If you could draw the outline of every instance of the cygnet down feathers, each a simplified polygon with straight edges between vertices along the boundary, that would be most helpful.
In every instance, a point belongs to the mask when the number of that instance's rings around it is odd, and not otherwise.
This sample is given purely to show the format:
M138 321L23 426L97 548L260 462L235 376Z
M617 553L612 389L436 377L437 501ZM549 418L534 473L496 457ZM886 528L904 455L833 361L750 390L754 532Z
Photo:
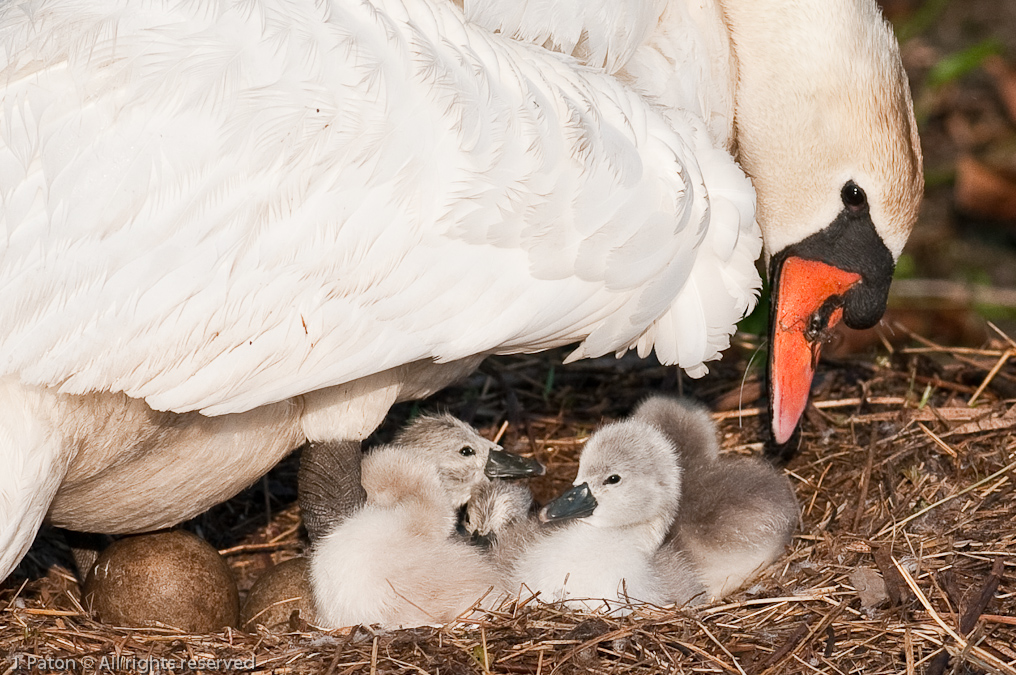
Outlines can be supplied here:
M720 598L739 588L779 557L790 542L799 520L799 509L789 478L765 460L729 454L720 455L714 423L705 409L691 401L655 396L643 402L632 415L632 419L655 425L675 447L684 471L678 512L668 535L666 548L684 552L689 558L712 598Z
M604 426L591 437L583 450L574 487L542 509L539 518L545 522L565 521L556 527L545 527L526 544L515 565L514 581L549 602L563 601L570 607L625 612L632 601L643 601L655 604L686 603L702 593L703 589L680 551L659 550L676 514L681 496L681 470L672 444L657 428L639 421L630 420Z
M394 444L382 446L362 457L358 443L312 446L303 464L312 475L302 482L301 505L311 515L307 528L315 544L311 557L311 577L320 625L337 627L364 623L390 628L446 623L457 618L486 597L490 603L500 596L504 586L481 550L454 536L457 511L468 500L474 488L492 476L532 475L543 470L540 464L510 455L451 416L420 418L399 436ZM359 481L349 480L359 472Z

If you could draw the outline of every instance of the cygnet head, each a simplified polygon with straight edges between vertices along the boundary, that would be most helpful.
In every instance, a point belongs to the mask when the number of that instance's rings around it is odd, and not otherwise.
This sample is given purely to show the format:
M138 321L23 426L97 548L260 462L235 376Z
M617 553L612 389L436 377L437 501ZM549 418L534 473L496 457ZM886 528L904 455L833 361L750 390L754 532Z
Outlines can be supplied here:
M658 531L661 542L676 513L681 495L681 471L674 447L657 427L635 420L629 420L604 426L591 437L582 452L577 476L573 488L543 508L539 518L545 522L582 517L587 524L597 527L627 527L647 525Z
M450 415L424 416L417 419L399 433L395 440L395 445L426 457L437 470L441 480L453 504L460 506L468 502L475 488L490 478L514 478L543 475L544 468L538 461L506 452L498 445L480 436L475 429Z
M361 482L369 503L376 508L409 510L413 515L416 532L431 535L438 534L442 536L451 535L455 530L457 511L460 505L435 471L435 465L426 454L404 446L386 445L375 449L366 456L363 461Z

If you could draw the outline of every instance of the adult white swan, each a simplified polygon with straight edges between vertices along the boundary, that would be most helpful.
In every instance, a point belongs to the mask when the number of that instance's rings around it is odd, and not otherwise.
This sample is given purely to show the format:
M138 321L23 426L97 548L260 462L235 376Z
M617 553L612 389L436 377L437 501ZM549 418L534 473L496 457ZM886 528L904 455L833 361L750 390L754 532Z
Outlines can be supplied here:
M358 439L374 429L394 401L427 395L495 353L525 352L578 342L575 358L638 349L700 375L753 302L759 283L753 264L764 240L775 290L774 425L777 440L788 438L806 399L811 366L823 331L842 316L851 325L869 325L881 315L894 262L916 217L922 172L909 95L893 37L870 0L723 0L721 6L684 0L664 3L607 72L467 22L458 8L442 0L29 0L0 7L0 190L4 236L0 254L0 577L21 559L44 516L61 526L87 531L134 532L172 525L238 492L303 440Z

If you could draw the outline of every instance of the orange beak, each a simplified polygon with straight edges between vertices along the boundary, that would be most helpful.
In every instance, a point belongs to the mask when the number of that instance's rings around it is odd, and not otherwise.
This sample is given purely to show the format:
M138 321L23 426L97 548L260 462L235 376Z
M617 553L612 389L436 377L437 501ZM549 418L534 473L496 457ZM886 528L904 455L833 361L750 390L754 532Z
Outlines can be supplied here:
M770 418L774 439L779 444L787 443L793 433L807 404L812 380L824 337L843 317L843 295L862 278L860 274L844 271L827 263L790 256L784 260L775 279L770 331L771 339L769 366Z

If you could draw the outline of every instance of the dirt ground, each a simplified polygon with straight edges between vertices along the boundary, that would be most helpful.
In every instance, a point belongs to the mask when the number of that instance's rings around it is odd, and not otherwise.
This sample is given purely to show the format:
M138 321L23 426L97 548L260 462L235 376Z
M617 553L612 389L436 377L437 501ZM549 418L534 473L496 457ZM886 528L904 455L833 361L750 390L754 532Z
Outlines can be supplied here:
M323 633L298 624L285 633L227 631L198 636L167 629L130 630L97 624L82 608L68 548L60 532L46 529L16 573L0 586L0 672L94 672L103 657L119 666L101 672L138 672L145 666L165 672L189 672L181 658L233 658L255 673L704 673L777 674L1016 673L1016 364L1016 216L1005 211L1006 177L1016 174L1016 110L1007 108L1005 66L1016 66L1016 3L1011 0L887 0L914 84L929 183L925 207L901 267L891 310L881 327L863 334L845 334L827 348L795 456L785 464L801 506L802 522L787 553L755 583L719 603L688 609L642 608L623 620L579 614L525 600L478 623L385 633L363 628ZM505 447L541 459L549 473L531 484L541 502L559 493L572 481L581 444L600 423L625 416L648 393L692 395L714 411L725 452L764 454L760 338L742 332L708 377L691 381L674 369L632 357L560 365L564 352L492 359L468 380L421 404L398 406L376 437L382 440L418 410L447 410L474 423L490 438L502 430ZM255 486L185 525L224 552L243 595L264 568L302 553L306 544L296 500L297 452Z

